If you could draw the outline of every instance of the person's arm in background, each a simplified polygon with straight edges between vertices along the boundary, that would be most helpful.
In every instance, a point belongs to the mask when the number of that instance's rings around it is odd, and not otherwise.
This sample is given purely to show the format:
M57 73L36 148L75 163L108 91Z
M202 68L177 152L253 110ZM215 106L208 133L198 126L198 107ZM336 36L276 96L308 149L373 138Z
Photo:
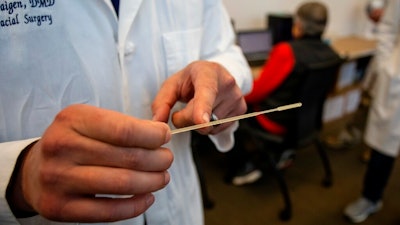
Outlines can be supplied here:
M396 47L397 40L399 37L398 35L400 27L398 25L400 22L400 2L390 0L386 6L382 16L379 22L377 36L377 46L376 52L370 63L366 72L365 80L363 80L362 87L366 90L371 97L376 97L378 89L377 81L377 77L381 71L393 70L395 69L389 69L389 63L392 57L393 51ZM386 74L394 74L392 71Z
M256 104L260 102L264 99L277 88L278 88L287 77L290 73L294 67L295 61L294 55L290 46L288 43L280 43L275 46L272 50L260 74L254 81L252 92L245 96L246 102L249 104Z
M400 20L400 2L395 0L389 0L384 12L383 16L378 27L379 32L377 38L378 40L376 56L376 60L379 62L384 62L389 59L397 42L400 26L399 28Z

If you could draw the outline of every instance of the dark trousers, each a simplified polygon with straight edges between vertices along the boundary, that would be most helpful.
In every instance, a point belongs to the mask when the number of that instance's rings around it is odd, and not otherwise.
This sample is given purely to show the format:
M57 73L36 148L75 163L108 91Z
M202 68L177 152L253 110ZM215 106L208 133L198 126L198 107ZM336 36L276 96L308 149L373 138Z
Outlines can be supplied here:
M235 134L235 144L232 150L226 153L227 163L228 168L225 177L225 181L229 182L233 177L245 167L247 163L252 163L256 168L261 169L266 169L267 165L267 159L264 151L270 151L274 156L279 157L282 152L282 148L281 144L272 142L272 141L267 143L254 135L252 132L256 132L267 133L264 129L258 122L255 118L250 118L245 120L239 121L239 127Z
M389 179L395 162L395 158L382 154L374 149L373 148L371 156L364 179L364 184L362 193L364 197L375 203L382 199L383 193Z
M235 144L232 150L226 153L227 165L227 170L224 178L226 182L230 182L233 177L241 170L244 168L245 164L250 162L254 165L256 163L254 159L257 158L257 140L254 139L254 136L251 135L248 128L255 129L262 129L258 123L254 118L250 118L246 120L239 121L239 126L238 130L234 133L235 137Z

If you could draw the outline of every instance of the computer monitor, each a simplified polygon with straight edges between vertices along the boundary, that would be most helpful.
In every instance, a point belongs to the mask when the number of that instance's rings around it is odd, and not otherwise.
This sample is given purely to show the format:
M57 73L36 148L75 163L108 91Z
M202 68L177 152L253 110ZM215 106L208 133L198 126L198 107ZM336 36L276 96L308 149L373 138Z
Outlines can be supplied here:
M270 30L265 29L261 30L257 30L237 31L237 43L241 48L248 62L252 66L258 66L263 64L268 56L273 46L272 41L272 35Z
M266 18L267 22L267 28L271 31L273 44L276 44L283 41L289 41L293 39L292 34L293 17L292 14L282 13L269 13L271 14L267 14Z

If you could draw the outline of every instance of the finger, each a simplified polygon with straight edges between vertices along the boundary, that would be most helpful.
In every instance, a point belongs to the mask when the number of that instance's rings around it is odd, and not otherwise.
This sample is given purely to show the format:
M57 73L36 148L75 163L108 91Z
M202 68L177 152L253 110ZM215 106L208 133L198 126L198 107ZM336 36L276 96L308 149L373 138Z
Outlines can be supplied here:
M123 220L135 217L145 212L154 202L154 196L151 194L147 194L143 195L137 195L127 198L107 198L103 197L89 198L84 198L84 197L72 199L61 206L49 205L40 213L45 217L51 220L66 222L77 222L77 221L85 223L100 222L111 222ZM55 213L53 212L59 209L59 213Z
M218 80L218 76L215 71L211 70L211 69L207 67L203 70L198 72L200 74L196 76L194 83L195 90L195 94L193 100L193 105L192 114L194 123L197 124L207 122L209 122L211 114L219 93Z
M61 138L65 140L59 140L50 146L44 147L44 152L50 156L52 156L54 151L58 151L56 154L66 160L70 159L73 163L81 165L90 165L97 166L114 167L147 171L163 171L167 169L171 166L173 159L173 154L169 149L160 147L160 148L150 150L141 148L133 148L121 147L112 145L88 138L73 133L71 134L66 134Z
M226 123L220 124L216 126L212 126L210 130L205 134L216 134L224 130L233 124L235 122L230 122ZM224 118L231 117L229 116L225 116L227 117L222 117ZM229 113L226 115L230 115L233 113ZM214 115L216 115L215 112ZM220 118L219 115L218 118Z
M241 115L245 113L247 109L247 105L245 101L243 96L239 90L237 93L233 92L228 96L221 96L221 100L217 101L220 102L214 106L213 113L214 114L220 119Z
M177 101L187 102L192 101L196 101L200 100L200 107L197 107L199 111L185 110L184 108L185 118L190 118L191 123L197 124L209 121L203 118L209 118L217 91L218 91L218 77L215 70L217 67L215 63L213 63L202 61L198 61L189 65L169 78L162 86L153 103L152 107L154 116L157 120L164 121L167 119L167 110L169 115L170 111ZM182 125L177 125L178 127Z
M48 176L53 178L43 180L45 184L51 185L59 191L66 193L82 195L80 194L104 194L127 195L143 194L159 190L165 187L168 183L170 179L169 173L165 171L163 172L144 172L124 169L87 166L78 166L71 168L67 171L46 172ZM57 174L57 179L53 179Z
M231 126L231 125L235 123L234 122L230 122L228 123L224 123L217 126L213 126L212 128L214 129L210 130L208 134L217 134ZM236 115L241 115L244 113L239 113L239 114L235 112L236 113L231 112L231 113L228 114L232 116L226 116L228 117L232 117Z
M200 71L201 76L196 76L196 80L194 84L196 92L194 97L193 104L194 119L195 123L200 123L201 121L208 122L211 114L215 109L217 104L229 104L229 102L235 102L235 98L238 96L241 96L240 89L237 87L235 79L222 67L212 62L211 66L205 67L199 67L203 69ZM208 121L203 120L208 119Z
M219 119L231 117L241 115L245 113L247 109L247 105L243 95L241 91L238 86L233 83L227 82L228 83L229 83L220 93L217 99L213 109L213 113L218 116ZM217 131L214 128L213 132ZM224 126L220 126L217 128L219 128Z
M66 124L79 133L87 137L116 145L129 147L134 146L140 146L146 148L155 148L164 144L170 140L170 134L168 124L146 120L140 120L114 111L102 109L87 105L75 105L67 108L58 114L55 120L56 123L61 124Z
M171 109L168 104L158 104L159 100L156 100L155 103L155 105L158 105L151 108L153 108L153 116L152 120L154 121L158 121L167 123L169 119L169 116Z
M182 127L197 124L205 123L210 121L210 117L218 92L218 77L215 71L210 68L206 66L203 67L199 66L194 66L189 70L190 74L186 74L192 81L193 85L190 89L192 91L194 87L194 93L193 98L189 100L188 104L183 109L178 111L173 114L172 121L176 127ZM201 130L206 130L209 128L205 128Z
M172 116L172 123L173 123L175 127L180 128L192 125L194 124L193 119L193 103L192 101L188 101L190 102L182 109L173 113ZM205 122L209 120L206 117Z
M180 100L181 82L182 81L178 81L178 77L181 77L181 71L176 74L172 76L166 81L163 84L157 94L152 104L153 120L158 121L167 122L169 117L170 112L176 102Z
M123 168L151 172L163 171L169 168L173 161L173 154L169 149L165 148L160 148L156 150L135 149L119 148L108 148L106 145L104 149L97 149L97 152L90 154L91 150L93 151L95 149L88 149L87 153L81 154L78 151L77 163L81 164ZM97 156L99 157L92 157Z

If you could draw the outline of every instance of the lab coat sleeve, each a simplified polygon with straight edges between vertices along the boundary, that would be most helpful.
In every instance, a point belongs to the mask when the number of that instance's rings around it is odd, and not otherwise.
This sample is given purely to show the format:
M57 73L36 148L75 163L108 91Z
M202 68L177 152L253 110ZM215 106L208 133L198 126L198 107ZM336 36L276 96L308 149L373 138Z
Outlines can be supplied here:
M394 51L393 50L397 42L398 35L400 27L399 28L400 20L400 1L390 0L386 8L382 19L378 27L379 34L377 37L378 44L377 45L376 59L379 63L377 69L381 69L382 64L386 63L392 55Z
M10 209L8 203L6 199L6 193L7 187L14 169L17 159L22 150L27 146L39 138L34 138L32 139L23 140L19 141L9 142L0 143L0 173L1 177L0 182L0 189L1 193L0 204L0 224L19 224L17 220Z
M204 29L202 41L201 59L215 62L224 66L231 74L235 78L236 82L244 94L248 93L251 89L252 81L252 77L250 68L240 48L235 43L235 34L231 23L230 18L221 1L210 0L205 11L205 16Z
M220 64L226 68L234 78L244 94L248 93L251 89L252 81L252 77L250 67L245 59L241 50L235 43L235 33L234 33L230 18L226 10L221 1L209 0L204 11L204 28L202 46L202 59L215 62ZM235 132L238 126L237 122L219 134L213 135L209 135L210 138L216 146L219 151L228 151L233 147L234 143L233 133Z

